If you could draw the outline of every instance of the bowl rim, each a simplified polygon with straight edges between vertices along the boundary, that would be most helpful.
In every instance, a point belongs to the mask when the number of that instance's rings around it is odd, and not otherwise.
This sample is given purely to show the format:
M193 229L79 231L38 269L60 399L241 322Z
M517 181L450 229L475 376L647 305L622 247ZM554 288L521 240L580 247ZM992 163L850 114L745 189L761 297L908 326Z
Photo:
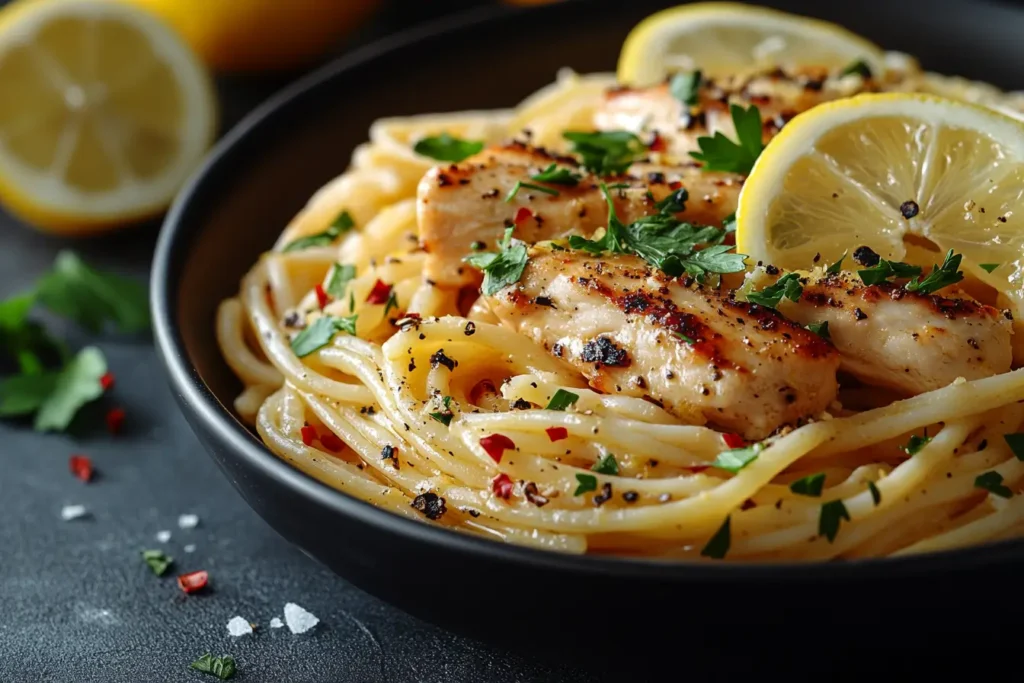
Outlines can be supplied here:
M233 455L295 493L331 511L411 542L430 544L448 551L485 557L492 561L535 566L570 574L602 575L623 578L717 582L752 580L828 583L856 580L885 580L936 572L938 564L946 571L969 570L988 563L1024 558L1024 540L1007 540L960 549L892 558L859 559L836 562L720 563L604 555L575 555L508 544L405 518L328 486L274 455L220 402L190 362L177 321L179 273L201 221L191 218L208 212L196 198L231 180L236 162L275 118L332 89L335 83L391 54L425 49L427 44L501 22L570 16L585 10L586 3L566 2L544 6L516 8L490 6L468 10L384 37L329 62L282 88L247 114L213 146L200 168L190 177L167 213L156 244L151 275L150 302L156 346L180 405Z

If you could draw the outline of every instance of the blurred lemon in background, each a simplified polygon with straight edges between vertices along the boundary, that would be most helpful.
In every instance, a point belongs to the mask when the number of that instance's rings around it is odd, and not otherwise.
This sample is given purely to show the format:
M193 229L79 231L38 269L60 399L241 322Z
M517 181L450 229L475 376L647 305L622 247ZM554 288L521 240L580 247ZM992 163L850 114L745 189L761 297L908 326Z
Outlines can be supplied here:
M376 0L119 0L150 10L176 29L211 68L226 71L266 69L283 69L299 66L321 55L335 42L361 24L380 5Z
M0 10L0 199L8 210L41 229L62 234L81 234L99 231L163 211L200 160L215 136L217 115L212 85L202 64L174 31L148 13L108 0L20 0Z

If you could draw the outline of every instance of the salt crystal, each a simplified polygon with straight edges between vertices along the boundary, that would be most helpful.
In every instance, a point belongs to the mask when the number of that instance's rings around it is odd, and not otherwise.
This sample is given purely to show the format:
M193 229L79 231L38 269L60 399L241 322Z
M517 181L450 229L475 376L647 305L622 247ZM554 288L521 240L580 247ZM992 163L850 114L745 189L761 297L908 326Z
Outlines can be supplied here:
M156 537L157 541L161 543L166 543L170 541L171 537L171 532L168 530L162 530L156 533Z
M319 623L319 619L303 608L293 603L287 603L284 608L285 623L293 634L299 634L307 632Z
M196 548L195 544L189 544L184 546L184 552L188 553L192 553L194 552Z
M61 513L61 518L65 521L69 521L83 517L87 514L86 508L82 505L67 505L62 508Z
M199 522L198 516L193 514L181 514L178 519L178 526L182 529L192 529L196 528Z
M275 617L270 620L270 627L275 629L283 627L284 623L279 618Z
M252 625L247 620L240 616L235 616L228 622L227 627L229 634L234 637L238 637L253 633Z

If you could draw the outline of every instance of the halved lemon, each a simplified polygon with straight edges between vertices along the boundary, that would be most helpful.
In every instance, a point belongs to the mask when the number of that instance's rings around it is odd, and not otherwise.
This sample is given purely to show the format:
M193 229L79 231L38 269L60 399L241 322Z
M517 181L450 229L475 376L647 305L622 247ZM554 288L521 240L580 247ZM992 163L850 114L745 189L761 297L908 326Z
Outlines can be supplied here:
M885 53L869 41L835 24L756 6L724 2L711 2L684 5L653 14L634 28L625 41L618 63L618 77L621 82L638 87L656 84L674 72L698 69L711 76L726 75L761 67L813 65L838 68L859 60L865 61L876 74L885 70Z
M0 11L0 197L7 208L31 224L59 233L84 233L148 216L165 208L212 141L216 127L216 107L210 80L202 65L171 29L141 10L105 0L23 0Z
M1024 123L987 108L925 94L867 94L821 105L795 117L769 145L757 161L741 192L737 217L737 248L755 260L786 268L807 268L818 253L828 262L865 244L889 260L907 260L908 247L927 247L939 255L950 248L963 255L963 269L998 292L1000 304L1011 308L1018 319L1024 319Z

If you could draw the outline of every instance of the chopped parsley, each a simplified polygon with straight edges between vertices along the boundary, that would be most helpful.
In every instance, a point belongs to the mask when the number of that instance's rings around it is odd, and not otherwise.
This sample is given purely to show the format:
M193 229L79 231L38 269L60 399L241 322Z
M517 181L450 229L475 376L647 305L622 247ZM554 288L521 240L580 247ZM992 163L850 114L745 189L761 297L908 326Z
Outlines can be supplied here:
M736 232L737 227L737 223L736 212L732 213L723 219L722 228L725 234Z
M562 136L573 144L572 152L580 156L585 169L599 175L617 175L625 172L631 164L644 156L648 150L638 136L627 131L585 132L565 131Z
M688 192L685 188L681 188L671 193L661 200L655 203L655 207L661 213L666 214L683 212L685 209L685 204L689 197Z
M842 500L834 500L822 505L820 513L818 534L826 537L831 544L837 535L840 526L841 520L851 521L849 514Z
M874 505L877 506L881 503L881 493L874 481L868 481L868 487L871 494Z
M723 559L729 550L731 538L731 516L727 516L723 524L710 539L701 551L701 555L707 557L714 559Z
M872 79L872 73L870 68L866 62L862 60L857 60L843 68L839 75L842 77L853 74L859 75L865 79Z
M469 141L454 137L445 132L437 136L426 137L420 140L414 145L413 150L418 154L440 161L457 163L481 151L484 147L484 141Z
M584 493L597 490L597 478L593 475L582 473L577 473L575 477L578 483L573 495L576 496L580 495Z
M788 273L777 280L775 284L766 287L759 291L751 291L746 294L746 299L750 302L772 309L777 308L783 299L787 298L794 302L799 302L803 289L799 277L796 273Z
M909 439L906 445L901 448L907 455L912 456L919 452L931 441L931 437L915 435L912 435Z
M679 339L684 342L691 345L697 343L694 339L681 332L677 331L673 331L672 334Z
M343 265L339 263L333 263L328 274L325 290L327 294L336 299L342 299L347 289L349 282L356 277L357 272L355 266L351 265Z
M988 491L993 494L1005 498L1011 498L1014 494L1008 487L1003 484L1004 477L998 472L994 471L988 471L977 476L974 483L974 486Z
M323 232L298 238L289 243L284 247L283 252L289 252L315 247L328 246L340 236L350 231L355 224L353 219L347 210L343 210L334 220L327 229Z
M215 657L210 653L206 653L202 657L191 663L190 667L195 670L215 676L221 680L227 680L232 678L235 674L237 669L235 661L233 657L226 655Z
M1004 439L1010 449L1018 460L1024 461L1024 433L1012 433L1010 434L1005 434Z
M520 180L515 183L515 184L506 196L504 200L507 203L511 202L517 195L520 189L524 188L531 189L554 196L558 196L560 194L558 190L539 185L524 182Z
M964 277L963 273L959 270L963 255L957 254L950 248L941 265L936 264L931 272L923 279L916 277L904 286L906 290L923 294L931 294L945 287L961 281Z
M356 335L356 321L358 316L341 317L326 315L322 315L293 338L291 345L293 352L300 358L311 354L329 343L335 334L342 331L352 335Z
M748 174L764 147L762 140L762 124L759 110L754 104L745 109L737 104L731 104L730 111L739 142L734 142L719 131L712 137L700 137L696 140L701 151L689 153L694 158L704 163L705 170L731 172L741 174Z
M596 463L591 468L592 471L602 474L609 475L619 475L619 467L614 455L610 453L606 453L598 459Z
M451 407L452 396L444 396L442 400L444 407L444 411L434 412L430 413L430 417L448 427L454 416Z
M725 231L711 226L697 226L680 221L670 214L662 213L642 217L626 226L618 218L606 185L601 184L609 209L609 221L604 235L598 240L592 240L576 235L569 236L569 247L599 255L604 252L635 254L672 277L677 277L686 273L702 281L708 273L726 273L741 272L745 267L745 255L730 253L735 247L719 243L724 239ZM710 245L699 251L695 249L700 244Z
M685 105L692 106L698 103L699 90L702 82L702 73L699 69L692 72L676 74L671 80L669 84L669 92L678 101Z
M713 462L712 466L735 474L742 470L756 459L763 448L760 444L754 444L748 447L728 450L719 453Z
M507 286L518 282L524 271L528 260L527 248L524 242L511 238L514 228L510 227L505 230L503 239L499 244L499 252L480 252L464 257L463 261L485 273L481 289L482 293L486 295L492 295Z
M573 186L577 185L582 178L580 174L576 173L569 169L559 167L553 163L538 174L531 176L532 180L558 185Z
M978 266L987 272L991 273L1001 265L997 263L987 263L985 264L981 264Z
M390 291L384 308L383 315L386 317L390 310L394 309L397 310L399 306L396 293L393 286Z
M165 554L162 550L142 550L142 558L156 576L163 576L173 563L173 558Z
M818 473L801 478L791 483L789 488L793 493L806 496L815 497L820 497L823 490L826 477L825 473Z
M843 263L848 254L848 251L844 251L843 255L835 262L828 266L825 272L828 274L839 274L842 270Z
M552 397L546 407L547 410L562 411L575 404L579 398L577 394L558 388Z
M869 286L879 284L886 281L891 278L911 278L920 275L922 271L920 267L901 262L891 261L884 259L879 259L877 264L865 269L859 270L858 273L863 283Z
M805 328L826 340L831 339L830 334L828 321L821 321L823 322L809 323Z

